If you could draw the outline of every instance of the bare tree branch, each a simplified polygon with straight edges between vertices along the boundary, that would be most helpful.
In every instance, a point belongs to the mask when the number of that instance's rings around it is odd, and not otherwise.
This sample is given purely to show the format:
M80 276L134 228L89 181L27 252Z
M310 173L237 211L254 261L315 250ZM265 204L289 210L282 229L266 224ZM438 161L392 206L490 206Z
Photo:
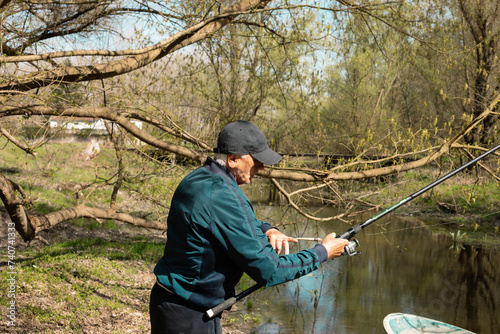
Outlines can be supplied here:
M303 210L292 200L291 195L287 193L285 189L273 178L271 178L271 180L276 187L285 197L290 205L298 212L305 217L316 221L329 221L342 218L343 217L347 215L347 212L331 217L321 218L314 216L311 215L307 213Z
M36 235L36 229L33 225L31 220L26 213L22 202L17 200L15 192L21 189L18 185L14 183L0 174L0 197L7 211L15 225L16 230L25 241L32 240Z
M127 73L145 66L174 52L189 45L193 44L211 36L217 31L226 25L236 17L244 13L249 13L252 9L263 8L271 0L243 0L238 3L226 9L222 14L198 23L185 30L178 33L158 44L154 46L142 49L132 57L122 59L92 66L73 66L61 67L50 70L45 70L0 83L0 92L6 90L25 91L58 83L78 82L104 79ZM51 59L47 54L44 59ZM84 55L83 50L80 54ZM66 52L63 56L67 56Z
M131 224L136 226L160 230L166 230L166 223L150 221L141 218L135 217L125 213L119 212L113 209L108 209L89 207L82 205L49 213L45 215L35 216L31 217L33 222L36 227L36 233L54 226L68 220L80 218L89 218L97 220L115 220Z
M498 181L500 181L500 177L498 176L483 163L480 160L477 164L482 168L489 174ZM474 157L467 148L462 148L470 159L473 159Z
M1 9L6 6L10 4L9 3L13 0L4 0L0 1L0 9Z
M34 148L26 145L22 143L19 141L6 130L2 127L0 125L0 133L4 136L10 141L25 152L34 156L37 153L34 153Z
M206 158L206 156L185 147L157 139L149 133L138 128L130 121L128 115L120 113L110 108L101 107L75 108L51 107L36 105L37 106L14 107L4 106L0 112L0 117L4 116L21 115L41 115L48 116L52 115L72 117L87 117L100 118L115 122L131 134L142 141L152 146L187 157L201 164Z

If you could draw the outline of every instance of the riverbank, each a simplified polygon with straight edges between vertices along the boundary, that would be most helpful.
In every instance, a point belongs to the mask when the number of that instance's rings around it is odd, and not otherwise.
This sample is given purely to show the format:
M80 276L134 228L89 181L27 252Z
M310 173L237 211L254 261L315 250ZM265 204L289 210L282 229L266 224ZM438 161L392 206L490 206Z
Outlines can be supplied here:
M11 281L1 279L0 290L10 292L0 294L0 326L8 333L94 333L99 334L150 333L149 315L148 311L150 290L156 280L152 271L156 262L163 252L165 237L160 231L153 231L126 225L106 223L104 227L88 220L57 225L53 229L39 233L41 238L28 244L23 242L17 235L8 251L6 242L1 244L1 254L0 269L2 273L10 275ZM246 321L243 317L226 312L223 319L226 334L241 334L251 332L251 321ZM1 212L0 240L7 240L8 232L6 222L8 218L5 212ZM14 306L11 312L8 308L12 302ZM238 315L237 306L233 313Z
M15 333L149 333L148 301L150 289L154 282L153 268L163 251L165 238L162 232L137 228L129 225L105 221L100 224L93 220L82 219L57 225L50 230L40 233L40 238L26 245L17 234L10 240L7 231L7 217L3 212L0 236L2 238L0 267L3 272L13 272L12 281L0 280L0 288L10 293L0 295L1 325ZM450 236L459 243L500 247L500 188L498 182L484 174L460 174L397 210L392 214L417 217L425 227ZM113 170L102 169L100 161L88 162L77 161L74 154L57 152L60 161L51 162L55 152L50 151L33 159L20 162L17 156L4 157L5 166L23 166L3 171L20 184L34 201L33 208L41 214L72 206L84 194L88 205L107 205L108 196L101 188L113 174ZM377 206L388 207L442 176L437 169L423 169L380 180L338 183L344 200L352 202L362 199L361 209ZM147 197L153 194L163 201L153 210L152 204L137 200L125 191L119 193L123 209L140 216L159 211L158 216L165 217L165 212L156 209L168 211L165 203L185 171L177 171L176 175L158 173L153 166L146 166L142 163L134 167L134 173L142 172L150 178L147 183L137 185L135 192ZM224 316L225 333L234 334L249 333L260 325L263 317L247 314L245 303L240 303ZM98 159L108 160L112 158L113 150L103 149ZM8 308L13 301L15 305L14 320L7 317L11 312ZM16 326L8 326L10 319ZM55 176L60 177L60 182L55 182ZM91 186L85 193L80 191ZM14 297L8 297L12 290Z
M430 212L419 212L414 214L415 217L420 218L427 228L436 232L450 235L455 242L460 243L483 247L487 249L491 248L500 249L500 214L494 212L487 220L484 214L459 214L433 213L430 220Z
M101 225L88 220L58 225L51 230L42 232L40 239L27 244L16 238L13 257L15 286L15 298L8 298L7 293L0 296L0 312L3 316L0 323L12 333L150 333L148 306L150 289L155 280L152 270L163 251L166 236L159 231L153 231L122 224L108 222ZM247 313L245 301L235 305L231 312L225 312L223 317L224 333L229 334L250 333L263 324L264 318L257 309ZM462 220L475 220L472 216L460 215L450 221L450 215L439 214L440 219L447 220L448 224L436 224L436 233L449 233L463 230L466 236L459 234L460 242L475 243L475 233L479 242L496 248L499 243L499 234L484 234L479 227L476 233L466 232ZM15 326L8 326L7 306L13 299L15 303ZM416 217L423 212L406 208L400 215ZM10 263L4 257L0 263L1 272L8 272ZM7 239L7 224L1 224L0 238ZM0 288L6 292L9 288L7 280L1 280ZM2 244L1 254L8 254L6 245ZM422 221L430 230L435 227ZM3 212L2 221L9 219ZM442 227L448 225L449 231ZM242 285L237 291L245 289Z

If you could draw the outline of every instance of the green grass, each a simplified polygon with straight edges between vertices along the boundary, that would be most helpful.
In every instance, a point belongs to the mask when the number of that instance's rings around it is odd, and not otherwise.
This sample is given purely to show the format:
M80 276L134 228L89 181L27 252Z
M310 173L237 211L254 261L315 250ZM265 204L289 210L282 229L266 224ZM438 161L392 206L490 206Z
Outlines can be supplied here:
M21 322L27 326L37 326L46 330L63 326L68 332L77 333L89 328L86 319L93 319L97 322L105 322L109 314L126 314L130 317L140 313L143 322L141 326L147 329L147 321L149 292L154 282L152 269L163 252L164 242L147 242L145 236L137 236L120 242L108 241L98 238L75 239L55 243L39 248L28 248L16 255L18 259L16 281L18 286L17 293L17 313ZM0 294L0 304L3 308L9 301L6 294ZM7 288L6 280L1 280L0 287L4 292ZM117 327L116 333L123 332ZM36 325L30 324L32 320Z
M29 256L34 256L38 259L46 259L48 262L50 258L61 256L67 258L79 257L82 256L86 258L105 258L109 260L139 260L144 261L149 264L155 263L161 256L163 252L163 243L152 243L145 240L146 236L136 236L125 242L122 241L118 242L108 241L101 238L78 239L65 241L49 245L43 248L41 253L31 249L27 250L25 255ZM100 228L109 228L109 226L104 226L100 225ZM96 228L90 223L90 229Z
M117 180L118 166L115 150L111 144L100 145L101 149L99 153L93 160L84 161L81 155L88 143L50 143L37 148L35 156L26 154L2 137L0 141L0 168L4 168L8 178L19 185L32 202L30 209L39 214L44 214L64 208L75 206L79 203L94 207L109 207L114 186ZM122 151L125 169L123 170L124 180L117 197L116 206L126 212L135 212L141 215L149 213L149 219L159 219L166 216L170 199L177 185L183 177L193 167L185 168L181 166L174 168L167 164L159 164L132 152Z

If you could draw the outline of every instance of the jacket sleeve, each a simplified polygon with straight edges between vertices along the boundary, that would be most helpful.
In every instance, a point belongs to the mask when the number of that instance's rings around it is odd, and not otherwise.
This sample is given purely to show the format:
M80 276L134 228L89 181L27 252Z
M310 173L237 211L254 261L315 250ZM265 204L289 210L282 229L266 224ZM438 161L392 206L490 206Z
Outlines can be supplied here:
M263 233L265 233L270 229L274 229L272 228L279 230L277 227L273 226L269 223L265 221L258 221L257 220L258 226Z
M318 245L311 249L307 249L293 254L278 256L269 242L266 235L260 227L263 223L256 219L254 210L252 205L239 188L233 187L222 189L213 189L211 200L211 230L213 234L225 250L232 261L258 283L265 286L271 286L301 277L319 268L320 263L327 260L327 252L324 246Z

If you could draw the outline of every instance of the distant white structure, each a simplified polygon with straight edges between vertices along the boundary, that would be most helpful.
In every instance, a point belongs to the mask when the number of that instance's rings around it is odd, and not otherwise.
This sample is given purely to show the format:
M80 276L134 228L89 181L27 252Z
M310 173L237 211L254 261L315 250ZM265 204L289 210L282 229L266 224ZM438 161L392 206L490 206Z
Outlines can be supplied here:
M49 120L49 127L52 129L56 129L56 128L68 130L85 130L106 131L105 122L101 119L88 118L80 117L71 117L51 116Z
M75 130L76 133L79 130L106 131L106 127L103 119L99 119L83 117L71 117L51 116L49 120L49 128L54 129ZM142 129L142 121L130 120L130 122L140 129Z
M95 137L93 138L102 137L102 139L98 139L102 142L105 136L108 134L104 119L99 119L87 117L74 117L50 116L48 124L51 131L64 133L67 135L80 137L84 133L86 138ZM128 120L138 128L142 130L142 122L135 120ZM117 127L115 124L114 130L116 131ZM141 143L138 139L136 143Z

